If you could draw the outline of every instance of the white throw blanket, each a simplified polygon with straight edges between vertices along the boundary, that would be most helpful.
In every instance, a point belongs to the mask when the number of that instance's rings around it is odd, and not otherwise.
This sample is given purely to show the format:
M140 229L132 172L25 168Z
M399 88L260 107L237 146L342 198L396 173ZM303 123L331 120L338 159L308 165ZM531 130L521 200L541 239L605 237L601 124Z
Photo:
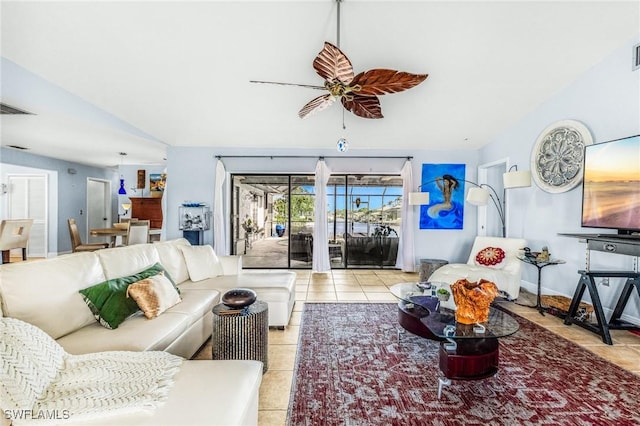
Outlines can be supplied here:
M164 402L174 382L174 376L178 372L183 359L165 352L105 352L82 355L67 354L51 337L36 327L22 321L10 318L0 318L0 399L4 415L8 411L15 426L35 423L39 425L64 423L64 420L75 421L156 408Z

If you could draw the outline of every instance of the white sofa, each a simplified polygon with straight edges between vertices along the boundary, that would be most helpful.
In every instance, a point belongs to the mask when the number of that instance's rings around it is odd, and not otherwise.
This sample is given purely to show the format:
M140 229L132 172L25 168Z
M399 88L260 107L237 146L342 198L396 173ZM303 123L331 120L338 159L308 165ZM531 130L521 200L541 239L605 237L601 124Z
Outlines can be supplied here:
M39 327L52 337L70 354L78 354L117 350L137 351L163 350L188 359L210 338L212 330L212 309L219 301L221 292L234 287L245 287L255 289L259 299L269 303L269 326L287 326L295 299L295 274L291 272L243 272L239 256L222 256L207 264L205 269L216 269L216 276L196 281L191 280L193 261L199 258L186 255L192 248L186 239L170 241L65 255L41 261L12 263L0 266L0 315L19 319ZM171 394L181 394L171 397L166 407L183 407L182 414L197 418L206 411L211 418L211 424L254 424L257 420L257 398L261 377L256 379L255 375L261 368L246 368L246 364L217 365L218 361L188 361L178 375L180 379ZM182 301L150 321L140 312L128 318L115 329L111 330L98 323L80 294L80 290L111 279L133 275L159 262L180 289ZM193 380L204 381L204 385L193 388ZM159 419L154 416L147 423L158 424ZM162 420L176 417L166 412ZM191 421L180 424L198 424ZM215 395L225 396L217 400Z

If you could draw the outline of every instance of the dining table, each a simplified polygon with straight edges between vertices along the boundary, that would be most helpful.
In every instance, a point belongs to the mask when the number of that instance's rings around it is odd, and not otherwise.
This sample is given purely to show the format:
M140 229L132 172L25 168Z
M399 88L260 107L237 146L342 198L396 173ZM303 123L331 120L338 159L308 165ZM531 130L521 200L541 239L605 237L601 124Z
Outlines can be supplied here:
M124 245L126 243L127 229L112 227L110 228L97 228L89 230L90 235L96 237L108 237L111 239L110 244L111 248L116 246L117 237L122 237ZM150 240L158 240L161 233L161 228L152 228L149 230Z

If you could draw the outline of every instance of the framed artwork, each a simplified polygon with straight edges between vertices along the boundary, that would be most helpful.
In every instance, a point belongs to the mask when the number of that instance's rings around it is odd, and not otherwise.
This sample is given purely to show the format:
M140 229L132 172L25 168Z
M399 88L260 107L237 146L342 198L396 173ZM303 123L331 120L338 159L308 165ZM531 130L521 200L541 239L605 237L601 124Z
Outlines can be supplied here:
M149 175L150 179L150 190L153 191L164 191L166 180L166 175L165 173L161 174L155 174L153 173Z
M560 193L568 191L581 183L583 178L583 163L585 146L593 144L592 136L586 126L579 121L571 120L563 120L552 124L542 131L537 140L531 155L531 169L534 180L539 187L548 193Z
M465 164L422 164L421 192L429 192L430 204L421 206L419 223L420 229L463 229L465 182Z
M146 186L146 171L143 169L141 169L137 171L137 181L136 188L139 189L144 189Z

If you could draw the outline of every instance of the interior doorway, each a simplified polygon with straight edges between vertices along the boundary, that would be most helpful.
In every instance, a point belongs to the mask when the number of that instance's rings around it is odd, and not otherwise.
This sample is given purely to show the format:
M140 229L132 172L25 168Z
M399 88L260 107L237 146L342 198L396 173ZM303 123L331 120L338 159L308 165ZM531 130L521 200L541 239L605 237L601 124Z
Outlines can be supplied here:
M492 198L499 197L496 201L500 206L504 215L504 225L496 206L490 201L486 206L478 207L478 213L477 234L480 236L503 236L503 224L506 230L506 203L503 179L503 175L508 169L508 161L507 158L484 164L478 166L478 184L486 184L490 186L495 190L495 194L490 190Z
M111 201L111 181L93 178L87 178L87 235L90 229L103 228L108 228L112 226ZM92 237L88 234L83 240L91 242L109 242L106 237Z
M48 176L45 174L40 174L16 175L8 174L7 178L9 186L7 208L8 210L7 219L34 219L29 238L27 252L27 257L47 257L48 243Z

